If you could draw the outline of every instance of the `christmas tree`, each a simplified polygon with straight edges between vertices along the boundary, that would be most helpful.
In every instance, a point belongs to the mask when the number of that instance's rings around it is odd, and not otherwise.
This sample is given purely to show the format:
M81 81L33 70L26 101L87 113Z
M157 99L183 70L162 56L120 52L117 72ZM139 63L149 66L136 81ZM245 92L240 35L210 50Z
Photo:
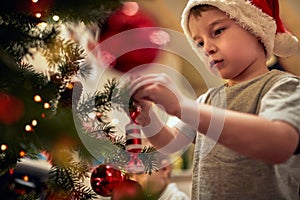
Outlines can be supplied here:
M0 9L0 109L0 176L1 180L0 197L8 197L12 191L12 183L8 181L10 176L14 175L15 166L23 157L35 159L43 152L48 155L47 160L52 163L49 176L43 189L47 191L47 199L92 199L96 197L95 192L85 185L82 180L89 175L89 165L95 161L101 159L116 164L121 169L133 159L142 159L145 171L150 173L156 166L154 159L154 154L142 154L137 158L132 157L133 153L126 151L126 139L122 137L116 137L114 127L108 119L107 113L114 109L120 109L131 114L137 112L133 102L127 96L126 86L119 87L119 82L115 79L108 80L103 90L88 95L82 96L82 84L73 78L79 76L83 78L88 77L90 73L90 67L86 59L86 51L75 41L61 37L61 26L70 23L83 23L88 26L96 24L100 30L105 24L109 15L120 6L122 2L118 0L88 0L84 1L74 0L34 0L30 1L18 0L11 0L2 5ZM35 71L33 66L25 58L34 57L37 51L41 53L47 61L47 74L39 73ZM95 151L100 152L96 159L84 146L80 137L84 137L93 144L95 137L99 138ZM33 199L42 198L40 193L36 191L22 191L18 199ZM138 152L154 152L152 147L144 147ZM79 160L74 160L74 152L79 156ZM112 150L109 145L118 146ZM77 124L83 125L77 128Z

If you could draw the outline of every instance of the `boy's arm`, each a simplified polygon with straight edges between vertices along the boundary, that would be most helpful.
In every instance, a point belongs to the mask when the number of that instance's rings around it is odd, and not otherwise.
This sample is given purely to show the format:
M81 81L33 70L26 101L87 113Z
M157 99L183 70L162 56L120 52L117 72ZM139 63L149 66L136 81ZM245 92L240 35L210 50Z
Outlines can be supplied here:
M289 158L296 150L299 140L299 134L296 128L297 124L293 123L284 122L285 120L267 119L260 116L222 109L207 105L198 103L185 97L174 87L170 78L163 74L151 75L138 78L132 83L132 91L134 91L134 97L136 101L147 100L162 106L166 112L177 117L194 129L208 136L231 149L241 154L271 163L278 163L283 162ZM178 138L178 131L170 132L169 129L163 129L159 133L156 139L152 139L153 143L157 139L157 143L163 141L165 146L172 138ZM297 85L297 90L294 92L296 96L293 101L299 103L299 93L300 89ZM281 114L281 111L277 112L277 116ZM281 94L286 90L280 90ZM296 80L295 85L299 84ZM161 133L166 133L166 135L160 134Z
M210 136L211 129L215 129L213 131L215 134L216 128L219 130L219 135L218 142L231 149L244 155L271 163L280 163L286 161L294 152L297 147L299 140L299 135L296 128L286 122L276 120L272 121L255 115L220 109L204 104L199 104L198 109L191 106L192 104L187 101L184 105L183 109L190 113L192 116L199 117L198 131L207 135ZM186 121L184 122L188 123L190 122ZM180 119L180 114L178 116Z

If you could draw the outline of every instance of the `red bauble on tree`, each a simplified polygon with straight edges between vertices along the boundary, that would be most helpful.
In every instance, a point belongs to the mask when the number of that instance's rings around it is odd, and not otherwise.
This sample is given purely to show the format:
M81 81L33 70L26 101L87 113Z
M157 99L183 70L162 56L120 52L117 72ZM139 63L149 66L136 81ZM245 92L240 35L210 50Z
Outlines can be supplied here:
M105 64L121 72L126 72L140 65L152 63L159 53L159 46L162 44L158 44L154 41L150 39L155 35L155 27L157 27L155 20L148 15L134 2L124 3L123 7L116 11L111 15L109 17L106 24L101 29L99 44L95 50L97 51L101 51L102 59ZM145 27L154 27L149 29ZM131 32L125 32L129 30Z
M2 123L6 125L11 125L17 122L21 119L24 114L24 105L23 101L12 95L5 92L0 92L0 123Z
M141 186L138 182L131 180L128 179L116 185L116 187L112 190L112 194L111 199L114 200L142 200L146 199L146 197Z
M92 172L90 180L91 186L94 192L104 197L106 197L111 196L113 188L118 184L123 181L127 179L126 174L116 168L115 166L111 165L101 164Z

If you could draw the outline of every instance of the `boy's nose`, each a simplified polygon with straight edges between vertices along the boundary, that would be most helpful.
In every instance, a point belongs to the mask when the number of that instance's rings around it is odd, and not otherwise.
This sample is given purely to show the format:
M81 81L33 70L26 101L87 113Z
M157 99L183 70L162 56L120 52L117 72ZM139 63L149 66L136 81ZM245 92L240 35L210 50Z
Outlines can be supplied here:
M216 53L217 48L216 47L213 43L207 42L206 42L203 49L204 49L205 55L208 56L213 54Z

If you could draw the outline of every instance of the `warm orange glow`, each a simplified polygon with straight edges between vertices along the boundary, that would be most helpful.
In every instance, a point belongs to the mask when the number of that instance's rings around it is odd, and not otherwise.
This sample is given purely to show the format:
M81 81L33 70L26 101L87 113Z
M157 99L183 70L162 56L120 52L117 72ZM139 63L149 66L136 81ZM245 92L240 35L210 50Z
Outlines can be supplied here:
M19 152L20 157L24 157L26 154L26 152L22 150Z
M73 89L74 85L73 83L68 83L66 87L69 89Z
M33 3L37 3L39 1L37 0L32 0Z
M32 127L30 125L26 125L25 127L25 131L29 132L33 131Z
M37 120L32 120L32 126L37 126L38 122Z
M8 146L6 144L2 144L1 147L2 152L3 151L7 150Z
M42 99L39 95L35 95L34 97L34 101L37 102L41 102L42 100Z
M49 109L50 108L50 104L46 102L45 104L44 102L44 107L45 109Z
M29 181L29 178L26 174L24 177L23 175L23 180L27 182Z

